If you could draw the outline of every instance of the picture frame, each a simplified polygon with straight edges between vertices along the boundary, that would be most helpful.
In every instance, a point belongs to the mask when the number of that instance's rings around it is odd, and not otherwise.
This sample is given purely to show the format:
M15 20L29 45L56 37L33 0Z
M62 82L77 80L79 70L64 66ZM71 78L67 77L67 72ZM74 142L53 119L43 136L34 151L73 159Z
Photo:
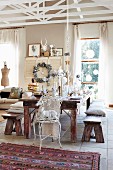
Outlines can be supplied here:
M41 49L40 51L41 45L40 43L35 43L33 44L29 44L28 47L28 56L31 57L39 57L40 55Z
M57 50L57 55L59 56L63 56L63 48L59 48L55 49Z

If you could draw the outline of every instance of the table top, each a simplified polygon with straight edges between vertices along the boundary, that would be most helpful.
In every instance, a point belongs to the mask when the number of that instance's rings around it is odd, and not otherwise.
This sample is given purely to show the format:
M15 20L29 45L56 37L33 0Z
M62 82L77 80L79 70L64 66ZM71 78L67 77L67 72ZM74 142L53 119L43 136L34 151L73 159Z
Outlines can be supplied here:
M55 96L55 98L57 98L61 100L62 102L66 102L67 104L67 102L71 103L75 102L73 103L80 103L83 99L86 100L90 97L90 94L89 93L83 96L69 96L65 97L59 96ZM37 96L33 96L30 98L22 98L18 100L25 102L24 103L28 102L26 103L36 103L38 100L39 102L39 100L41 96L42 95L35 95Z

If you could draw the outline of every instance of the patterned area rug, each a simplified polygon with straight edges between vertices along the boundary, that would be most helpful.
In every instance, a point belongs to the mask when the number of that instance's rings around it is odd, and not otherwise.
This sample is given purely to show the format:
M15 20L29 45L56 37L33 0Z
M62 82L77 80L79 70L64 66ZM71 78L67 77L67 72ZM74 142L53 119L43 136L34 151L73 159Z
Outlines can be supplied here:
M99 165L100 155L99 153L83 152L71 151L55 149L46 148L42 148L41 152L39 152L39 148L35 146L30 146L13 144L9 143L1 143L0 146L0 169L3 170L42 170L40 169L47 170L99 170Z

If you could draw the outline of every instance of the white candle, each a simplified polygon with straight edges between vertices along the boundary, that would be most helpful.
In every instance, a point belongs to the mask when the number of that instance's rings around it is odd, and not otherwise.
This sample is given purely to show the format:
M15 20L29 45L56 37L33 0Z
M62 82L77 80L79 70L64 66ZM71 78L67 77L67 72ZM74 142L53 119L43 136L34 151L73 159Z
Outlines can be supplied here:
M68 71L68 59L67 61L67 73Z
M4 63L5 67L7 65L5 60Z

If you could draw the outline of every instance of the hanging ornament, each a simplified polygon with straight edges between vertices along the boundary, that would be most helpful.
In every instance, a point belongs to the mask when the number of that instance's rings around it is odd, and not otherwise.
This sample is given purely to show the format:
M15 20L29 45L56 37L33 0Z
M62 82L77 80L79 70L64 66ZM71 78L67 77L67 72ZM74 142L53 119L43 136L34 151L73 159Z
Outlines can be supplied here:
M90 69L90 67L92 66L88 65L88 69Z
M91 81L92 79L91 75L87 75L86 77L86 81Z
M87 58L93 58L95 54L93 50L87 50L86 53Z
M96 68L93 72L94 75L97 75L98 74L98 70Z

